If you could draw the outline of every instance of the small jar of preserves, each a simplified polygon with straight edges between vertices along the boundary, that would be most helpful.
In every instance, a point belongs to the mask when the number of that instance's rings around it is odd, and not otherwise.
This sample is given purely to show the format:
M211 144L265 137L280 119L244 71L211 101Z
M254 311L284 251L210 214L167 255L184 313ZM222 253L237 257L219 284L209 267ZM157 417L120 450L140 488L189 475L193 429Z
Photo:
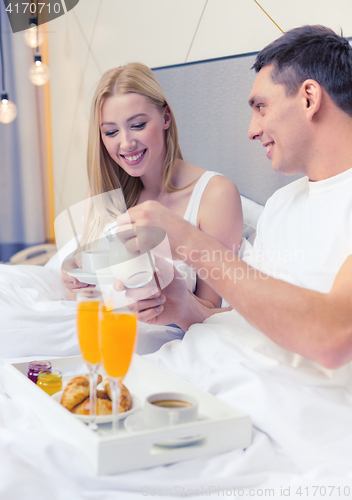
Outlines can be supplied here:
M46 392L50 396L62 390L62 373L58 370L52 370L50 371L42 371L38 374L37 385Z
M51 363L48 361L33 361L29 363L27 377L35 383L37 383L37 380L39 372L45 370L49 372L51 371L52 367Z

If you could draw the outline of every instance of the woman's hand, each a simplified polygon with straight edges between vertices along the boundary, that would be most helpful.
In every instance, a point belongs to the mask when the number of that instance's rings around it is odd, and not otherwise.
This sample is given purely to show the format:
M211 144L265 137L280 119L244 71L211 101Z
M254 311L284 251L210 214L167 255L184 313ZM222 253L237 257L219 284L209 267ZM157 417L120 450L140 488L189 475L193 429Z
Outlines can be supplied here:
M81 254L76 254L75 256L68 259L64 261L61 270L61 279L64 285L67 289L67 296L68 300L72 300L72 301L76 300L76 295L78 291L82 288L94 287L94 285L90 285L81 282L75 278L69 275L68 272L73 269L81 268L82 264L81 263Z
M189 302L190 296L185 281L179 273L175 270L175 275L170 284L161 291L158 286L160 274L159 277L143 287L135 289L126 289L126 297L134 301L127 307L138 315L138 320L150 324L164 325L169 324L176 324L184 330L185 320L182 315L187 309L187 303ZM114 283L114 288L119 291L124 289L123 284L118 281Z
M173 268L174 276L170 283L170 263L166 262L164 266L159 258L158 263L158 267L155 272L156 278L146 286L136 289L126 289L126 297L134 300L128 307L137 314L140 321L150 324L162 325L177 324L182 330L187 331L190 326L195 323L201 323L208 317L219 310L213 310L201 304L195 295L188 290L185 280L177 270ZM116 281L114 285L115 290L120 291L124 289L123 285L120 281ZM169 283L164 289L163 283ZM166 275L163 273L166 269Z

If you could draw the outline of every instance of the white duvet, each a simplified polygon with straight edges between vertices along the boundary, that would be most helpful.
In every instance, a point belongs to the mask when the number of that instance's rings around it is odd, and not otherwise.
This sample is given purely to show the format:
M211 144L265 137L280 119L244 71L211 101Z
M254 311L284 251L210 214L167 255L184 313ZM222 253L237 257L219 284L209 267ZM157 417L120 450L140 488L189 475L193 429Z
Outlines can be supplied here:
M250 415L254 425L253 444L246 450L239 450L162 467L103 477L94 477L84 456L72 447L47 433L33 414L20 403L10 399L0 391L0 500L7 500L97 500L186 497L236 498L242 496L257 498L352 498L352 376L350 364L336 371L329 371L280 349L253 328L233 311L214 316L201 325L193 325L183 339L167 343L157 352L146 356L153 362L175 373ZM30 266L2 266L0 270L0 358L44 356L65 356L78 353L75 329L75 305L64 300L64 292L57 270ZM145 339L173 338L173 329L144 327Z

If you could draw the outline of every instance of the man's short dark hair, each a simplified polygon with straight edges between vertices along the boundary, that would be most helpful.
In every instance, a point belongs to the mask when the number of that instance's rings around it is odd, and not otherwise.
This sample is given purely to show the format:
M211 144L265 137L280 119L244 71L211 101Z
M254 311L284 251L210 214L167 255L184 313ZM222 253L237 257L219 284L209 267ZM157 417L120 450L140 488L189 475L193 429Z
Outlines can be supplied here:
M274 68L271 76L274 82L284 84L286 88L287 95L294 95L298 90L301 84L307 79L312 79L318 82L328 93L330 97L337 106L347 113L352 116L352 48L347 39L337 34L332 30L324 26L314 25L292 29L260 51L252 68L257 72L267 65L273 64Z

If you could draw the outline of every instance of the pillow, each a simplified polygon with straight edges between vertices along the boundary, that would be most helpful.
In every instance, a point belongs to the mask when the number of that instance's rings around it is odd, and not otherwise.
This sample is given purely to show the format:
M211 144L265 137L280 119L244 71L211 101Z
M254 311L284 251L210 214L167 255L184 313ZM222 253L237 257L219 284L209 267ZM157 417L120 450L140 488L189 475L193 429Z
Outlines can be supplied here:
M247 198L240 194L242 205L244 224L241 247L239 253L240 258L247 262L247 252L251 253L252 246L256 235L256 230L258 221L261 214L264 208L265 207ZM229 304L222 298L221 308L229 307Z
M252 200L241 195L242 208L243 212L244 225L243 234L243 238L247 239L252 245L255 239L257 224L260 216L264 208L264 206L257 203Z

